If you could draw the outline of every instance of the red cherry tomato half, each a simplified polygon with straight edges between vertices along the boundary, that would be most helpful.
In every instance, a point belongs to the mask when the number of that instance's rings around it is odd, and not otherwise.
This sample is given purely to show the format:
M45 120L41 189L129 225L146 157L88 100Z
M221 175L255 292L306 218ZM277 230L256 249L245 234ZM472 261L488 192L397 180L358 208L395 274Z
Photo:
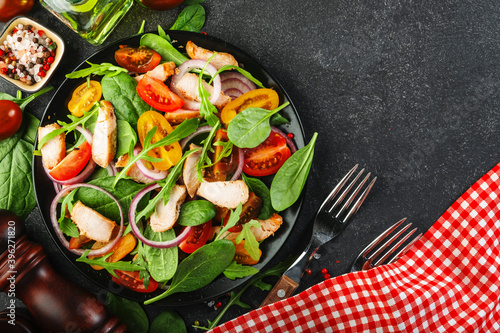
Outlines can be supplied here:
M0 141L8 138L15 134L19 129L22 123L22 111L20 107L15 103L11 101L7 100L0 100Z
M78 175L84 168L88 162L91 157L91 145L86 141L72 151L60 162L49 172L54 179L62 181L71 179Z
M238 221L235 226L229 229L229 232L239 232L243 229L243 225L253 219L256 219L259 215L263 205L262 199L261 199L254 193L250 191L249 198L246 203L242 206L242 210ZM229 220L230 214L226 214L224 221L225 226L228 220Z
M154 291L158 288L158 284L154 279L150 278L147 290L145 287L143 280L139 276L139 271L125 271L115 270L116 275L117 274L118 278L112 276L112 280L119 285L134 291L144 293L150 293Z
M209 221L198 226L194 226L192 231L188 238L179 244L179 248L186 253L192 253L197 249L203 246L207 242L211 229L212 225L212 221L210 219Z
M283 164L291 155L290 149L287 147L286 140L284 137L277 133L271 132L270 136L261 144L254 148L244 149L244 162L243 173L253 176L267 176L276 173Z
M180 108L184 105L184 101L170 90L164 83L158 80L152 78L147 75L144 75L137 85L137 91L140 97L148 104L157 110L166 112L178 110Z
M123 67L132 72L139 73L144 73L148 71L152 70L161 62L161 57L158 53L151 49L143 46L134 48L126 46L119 49L115 52L115 59L118 64Z

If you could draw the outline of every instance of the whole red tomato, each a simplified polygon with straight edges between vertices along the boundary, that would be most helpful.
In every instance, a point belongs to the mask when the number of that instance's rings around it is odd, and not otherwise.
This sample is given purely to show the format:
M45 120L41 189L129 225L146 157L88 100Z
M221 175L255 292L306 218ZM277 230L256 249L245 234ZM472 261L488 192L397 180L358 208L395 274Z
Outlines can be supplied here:
M136 0L144 6L155 10L166 10L174 8L181 4L184 0Z
M6 139L10 137L16 133L20 127L22 123L22 111L20 107L15 103L11 101L7 100L0 100L0 141Z
M21 14L25 14L30 11L34 3L34 0L0 0L0 22L6 22L16 16Z

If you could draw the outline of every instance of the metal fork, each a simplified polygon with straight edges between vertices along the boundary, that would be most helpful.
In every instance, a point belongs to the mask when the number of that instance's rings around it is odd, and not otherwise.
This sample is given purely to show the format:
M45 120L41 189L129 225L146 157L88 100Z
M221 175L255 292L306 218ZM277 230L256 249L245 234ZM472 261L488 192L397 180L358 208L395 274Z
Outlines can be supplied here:
M408 231L412 224L410 223L406 224L402 229L394 233L395 230L407 220L404 218L391 226L374 240L365 248L361 252L357 257L351 267L351 272L366 270L385 264L393 263L399 259L419 240L423 233L420 233L408 242L407 241L417 230L417 228ZM385 250L396 240L399 241L389 249Z
M347 184L349 180L356 170L359 165L355 165L339 182L330 193L321 205L314 217L313 232L311 239L305 250L284 274L270 292L261 305L262 306L281 300L291 296L298 286L300 282L302 275L311 259L321 245L334 238L342 232L347 226L354 215L358 210L368 194L376 180L376 176L363 190L363 187L371 177L369 172L356 187L356 184L365 170L363 169L359 172L349 184Z

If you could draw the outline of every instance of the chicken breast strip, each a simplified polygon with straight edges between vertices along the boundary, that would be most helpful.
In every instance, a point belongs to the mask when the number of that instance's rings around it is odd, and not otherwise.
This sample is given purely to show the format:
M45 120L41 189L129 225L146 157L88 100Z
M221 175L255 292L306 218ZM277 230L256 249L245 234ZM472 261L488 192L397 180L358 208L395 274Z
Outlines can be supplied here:
M194 144L190 144L189 148L192 150L197 149L197 151L188 156L185 161L183 167L183 180L186 187L188 193L191 198L195 197L196 192L201 184L197 176L197 169L196 167L201 155L202 151L201 147L199 147Z
M112 232L117 223L109 219L92 209L86 206L79 201L74 205L70 214L73 221L77 226L80 232L80 234L99 242L107 242L111 239Z
M245 204L249 197L249 189L243 180L237 180L235 181L226 181L208 182L206 181L202 182L197 192L198 195L218 206L233 209L237 207L239 203Z
M114 158L116 153L117 139L117 122L113 107L111 103L107 101L101 101L98 113L97 121L95 125L92 146L92 157L95 163L105 169Z
M191 41L188 41L186 45L186 51L188 55L191 59L200 59L206 61L211 57L212 57L215 52L208 50L198 46ZM211 59L210 64L211 64L218 69L226 65L238 66L238 63L235 58L231 54L223 52L216 52L216 55Z
M175 87L184 97L194 101L201 101L198 93L198 75L191 73L187 73L176 83ZM221 92L219 97L214 105L219 108L220 108L226 105L231 101L231 97L225 95ZM209 94L212 94L214 88L206 82L203 81L203 85Z
M165 205L164 199L160 199L156 205L156 211L151 215L150 220L150 225L153 231L158 232L162 232L167 230L173 227L179 215L180 207L186 197L186 187L182 185L174 185L170 193L169 200Z
M47 142L41 149L42 159L42 163L45 168L50 169L54 168L57 164L63 160L66 154L65 135L63 132ZM39 127L38 132L38 141L51 132L57 129L61 128L57 123L53 123L43 127Z

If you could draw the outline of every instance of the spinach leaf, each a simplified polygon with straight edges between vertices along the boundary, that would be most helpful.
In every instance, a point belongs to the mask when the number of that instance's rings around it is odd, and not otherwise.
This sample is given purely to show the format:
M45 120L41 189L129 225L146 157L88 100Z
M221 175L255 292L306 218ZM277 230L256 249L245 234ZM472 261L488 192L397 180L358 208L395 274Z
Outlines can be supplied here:
M271 131L269 119L272 115L277 113L285 107L289 105L288 101L277 108L271 111L262 108L250 107L237 114L229 123L227 133L230 140L237 146L241 148L254 148L267 139Z
M270 192L268 187L258 178L251 178L242 173L242 176L250 191L255 193L262 201L263 205L258 218L264 220L268 219L273 215L274 211L271 202Z
M277 211L281 211L291 206L298 199L307 179L312 163L316 139L318 134L314 133L313 137L307 145L297 151L289 158L285 162L276 174L272 182L270 190L271 200L273 208Z
M181 208L177 223L182 226L194 226L202 224L208 221L213 218L216 214L217 209L216 209L215 205L208 201L204 200L192 200L194 201L189 201L183 204Z
M70 79L81 78L86 77L90 75L99 75L111 77L117 75L121 73L127 73L127 69L108 63L95 64L85 61L91 66L65 75Z
M106 306L109 311L120 319L120 321L126 325L128 330L133 333L147 333L149 328L149 321L147 316L145 312L142 308L138 303L118 296L108 292L106 300Z
M243 225L243 229L238 235L235 240L238 245L243 239L245 240L244 247L251 257L251 258L258 261L260 257L259 244L251 231L251 227L261 228L261 224L255 220L251 220Z
M251 266L243 265L239 264L235 261L233 261L229 266L229 267L224 270L223 274L228 278L232 280L236 280L235 279L253 275L258 273L260 271L259 270Z
M154 50L161 55L163 61L173 61L177 66L190 59L180 52L166 39L155 34L147 33L142 36L140 41L140 45L148 47Z
M200 32L205 22L205 9L199 4L195 4L187 6L183 9L177 18L170 30L180 30L196 32Z
M286 124L288 124L290 121L278 113L274 114L273 114L270 120L270 124L273 126L278 126Z
M169 288L162 294L146 301L144 304L150 304L166 297L172 294L180 292L188 292L196 290L209 284L229 266L233 259L235 252L235 247L232 241L226 240L218 240L201 247L188 256L180 263Z
M173 310L165 310L156 317L153 321L150 328L149 333L186 333L187 329L183 319L178 313Z
M201 4L205 2L205 0L186 0L182 3L185 5Z
M138 243L136 249L137 253L137 257L133 260L133 264L140 266L145 268L145 270L140 271L139 274L139 278L143 280L143 282L145 289L147 289L150 281L150 275L148 269L148 264L144 257L144 249L145 245L139 240L137 240ZM142 234L142 229L139 225L139 229ZM127 227L130 228L130 225Z
M178 263L178 250L177 246L163 249L151 247L144 244L143 253L148 265L148 269L152 278L158 282L166 282L172 278L176 271ZM160 242L174 239L176 237L174 229L170 229L163 232L154 232L148 224L144 234L147 239Z
M127 261L107 262L106 259L111 256L114 252L110 252L101 257L91 259L87 257L90 249L82 253L81 257L77 258L76 261L86 263L90 265L95 265L100 266L107 270L109 274L115 277L118 277L114 271L116 270L129 271L139 271L144 270L144 267L139 266Z
M132 125L136 126L138 118L146 111L150 110L150 106L139 96L136 90L137 83L135 79L134 79L126 73L120 72L119 74L112 76L105 76L101 81L102 90L104 99L112 103L115 109L117 119L128 121Z
M137 135L130 124L126 121L122 120L117 120L117 145L116 156L118 157L123 155L129 152L131 145L133 148L137 142Z
M148 185L138 183L130 179L122 179L117 185L113 187L113 184L115 177L109 176L90 181L89 183L97 186L111 193L119 202L123 210L124 220L128 221L128 210L132 200L138 192ZM75 200L79 200L87 206L97 211L101 214L118 223L120 220L119 210L115 202L104 193L88 188L83 187L78 189L75 195ZM147 196L140 203L139 207L144 208L144 202L148 199Z
M211 147L211 144L215 135L217 131L220 127L220 122L216 121L218 122L212 128L204 142L201 154L199 160L198 158L197 167L197 177L200 182L204 181L203 180L203 176L202 169L203 169L206 162L212 163L211 162L208 157L208 153Z

